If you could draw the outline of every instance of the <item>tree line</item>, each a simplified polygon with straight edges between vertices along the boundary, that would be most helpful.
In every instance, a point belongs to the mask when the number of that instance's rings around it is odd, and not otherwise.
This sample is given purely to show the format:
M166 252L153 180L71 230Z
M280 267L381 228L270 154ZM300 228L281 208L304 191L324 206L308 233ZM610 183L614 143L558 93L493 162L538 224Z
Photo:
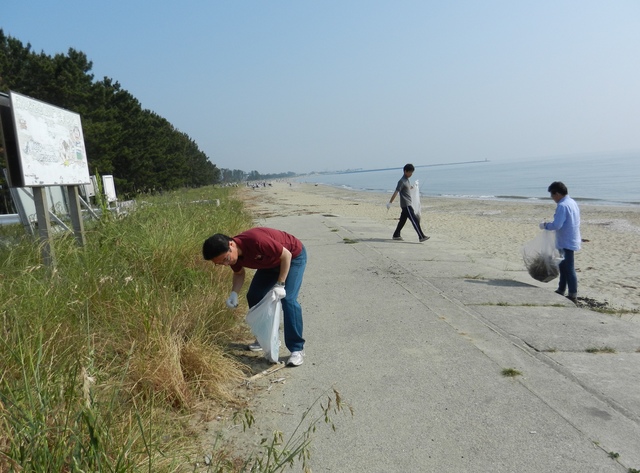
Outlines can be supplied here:
M7 35L0 28L0 92L13 91L74 112L81 116L90 174L113 175L118 195L133 196L142 192L169 190L187 187L197 187L224 182L237 182L250 176L267 179L255 171L248 173L238 170L219 169L187 134L179 131L168 121L152 111L143 108L138 100L111 78L96 80L91 72L93 64L84 53L70 48L66 54L49 55L34 52L29 43L25 45L17 39ZM0 185L6 191L6 182L0 172ZM4 208L5 199L0 199L0 211L8 212Z

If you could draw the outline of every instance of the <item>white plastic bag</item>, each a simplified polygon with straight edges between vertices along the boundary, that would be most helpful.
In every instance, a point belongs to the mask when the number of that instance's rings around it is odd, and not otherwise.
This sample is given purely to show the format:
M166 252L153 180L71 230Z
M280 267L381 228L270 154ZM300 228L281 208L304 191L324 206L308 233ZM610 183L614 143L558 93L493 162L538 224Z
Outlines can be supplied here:
M249 310L246 317L246 321L261 347L262 347L265 358L273 363L279 363L279 349L280 345L279 334L279 328L282 311L282 306L280 301L276 296L272 289L265 295L261 301Z
M556 249L555 242L556 236L554 231L543 230L540 234L525 244L522 249L522 252L525 265L530 275L535 279L542 282L548 282L556 278L559 274L559 265L563 258L558 249Z
M419 182L417 179L410 190L410 195L413 209L416 216L419 222L421 216L421 207L419 187Z

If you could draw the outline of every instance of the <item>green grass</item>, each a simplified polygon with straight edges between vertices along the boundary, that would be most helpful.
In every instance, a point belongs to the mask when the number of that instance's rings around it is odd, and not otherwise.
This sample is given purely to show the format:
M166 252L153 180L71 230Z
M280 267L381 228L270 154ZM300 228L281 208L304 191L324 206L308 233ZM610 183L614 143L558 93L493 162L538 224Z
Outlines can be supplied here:
M482 306L489 306L510 307L566 307L561 304L546 304L542 305L533 303L511 303L502 301L495 303L491 302L476 304Z
M252 226L252 219L232 189L210 187L139 198L136 210L126 217L108 214L99 222L85 222L87 246L78 248L72 235L55 237L55 267L42 266L39 247L20 225L0 229L0 472L159 472L195 471L195 460L204 458L192 419L199 409L243 408L245 391L239 400L237 388L250 370L229 354L228 343L248 338L244 322L245 306L233 312L225 308L231 277L229 270L202 260L202 242L213 233L235 234ZM281 472L299 462L306 470L312 436L321 421L335 428L330 417L344 409L336 389L323 400L323 395L313 402L288 440L278 431L257 450L240 459L223 445L212 446L205 471L220 473ZM247 415L246 427L253 423L253 416ZM320 414L314 418L313 408L320 406Z
M501 373L505 377L516 377L521 375L523 374L519 371L513 368L504 368Z
M251 217L230 190L210 187L141 198L131 215L86 223L86 247L78 248L72 235L58 236L54 242L56 264L53 268L42 266L38 247L21 227L1 228L0 239L0 471L110 471L180 471L185 465L185 453L191 443L185 415L201 401L234 404L232 390L247 369L227 354L226 344L238 334L238 316L224 308L231 277L227 269L215 267L201 258L202 241L215 232L234 234L251 226ZM213 200L220 199L222 205L216 207Z
M592 348L587 348L585 351L588 353L598 354L599 353L606 353L611 354L616 353L616 349L609 347L590 347Z

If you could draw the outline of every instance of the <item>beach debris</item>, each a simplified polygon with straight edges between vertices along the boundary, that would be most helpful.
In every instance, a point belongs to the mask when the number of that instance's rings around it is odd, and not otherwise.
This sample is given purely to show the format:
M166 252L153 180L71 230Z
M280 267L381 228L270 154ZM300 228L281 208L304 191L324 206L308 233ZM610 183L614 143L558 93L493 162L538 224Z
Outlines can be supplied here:
M282 369L286 366L284 363L278 363L268 369L256 374L252 376L245 381L250 382L251 382L263 377L270 375Z
M530 276L535 279L542 282L548 282L559 276L559 269L552 255L537 255L532 258L524 261Z
M558 249L555 248L555 231L551 231L543 230L538 236L526 243L522 249L522 254L525 265L531 277L542 282L548 282L559 276L559 265L563 258Z

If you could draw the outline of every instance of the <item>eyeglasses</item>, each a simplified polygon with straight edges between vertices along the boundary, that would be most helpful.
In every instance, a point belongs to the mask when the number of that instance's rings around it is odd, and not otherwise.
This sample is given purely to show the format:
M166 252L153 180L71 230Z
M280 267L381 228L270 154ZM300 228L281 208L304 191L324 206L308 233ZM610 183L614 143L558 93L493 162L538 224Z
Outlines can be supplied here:
M221 255L211 260L213 261L215 265L229 265L231 261L231 249L229 249L225 257L221 259L219 259ZM218 261L215 260L218 259Z

